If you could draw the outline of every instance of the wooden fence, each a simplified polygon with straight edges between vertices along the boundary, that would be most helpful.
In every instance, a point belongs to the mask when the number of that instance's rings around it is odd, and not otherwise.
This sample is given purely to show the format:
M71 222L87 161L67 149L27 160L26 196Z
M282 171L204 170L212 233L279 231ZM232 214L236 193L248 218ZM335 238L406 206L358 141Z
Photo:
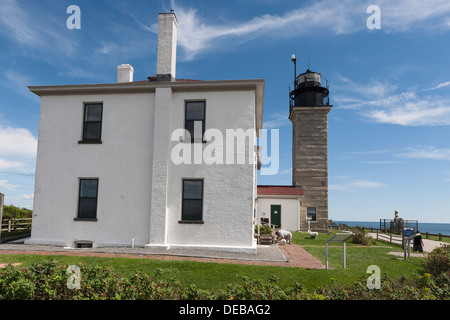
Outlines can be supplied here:
M10 232L14 231L31 230L32 218L22 218L20 219L7 219L2 221L1 228L0 232Z
M390 233L387 231L389 230L370 227L371 228L364 228L364 231L367 232L373 233L377 233L377 240L379 235L380 240L390 241L388 242L392 243L398 238L402 238L401 234ZM434 236L438 237L439 241L442 241L444 237L445 238L450 238L450 235L444 235L441 233L436 234L425 232L427 233L421 233L422 237L426 239L430 239L430 236ZM333 226L334 229L343 230L354 229L357 227L352 227L345 225L337 225Z

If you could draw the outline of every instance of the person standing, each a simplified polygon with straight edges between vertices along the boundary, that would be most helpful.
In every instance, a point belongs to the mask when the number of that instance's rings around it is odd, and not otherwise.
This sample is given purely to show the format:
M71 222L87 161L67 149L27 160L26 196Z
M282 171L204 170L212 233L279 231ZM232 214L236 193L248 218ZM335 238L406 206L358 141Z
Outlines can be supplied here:
M423 252L423 248L424 244L420 233L421 232L417 231L416 235L413 240L413 249L414 253L416 251Z

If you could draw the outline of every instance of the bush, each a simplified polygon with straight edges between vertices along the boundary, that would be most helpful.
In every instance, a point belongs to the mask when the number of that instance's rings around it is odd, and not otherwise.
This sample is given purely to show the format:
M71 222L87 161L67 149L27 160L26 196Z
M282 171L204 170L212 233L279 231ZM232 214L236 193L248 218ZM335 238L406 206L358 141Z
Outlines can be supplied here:
M260 228L260 234L270 234L268 235L272 234L272 227L271 229L269 225L263 225L259 226ZM258 231L258 225L256 225L255 228L255 232L257 235Z
M153 277L147 274L135 273L128 277L121 278L109 267L90 266L81 264L76 265L78 271L71 272L67 265L59 265L54 261L43 261L34 264L27 268L9 266L5 269L0 269L0 300L77 300L81 299L98 300L167 300L171 299L180 300L408 300L431 299L446 300L450 299L450 279L446 273L441 273L437 276L425 272L422 276L391 278L385 273L381 280L381 287L377 289L369 289L366 283L368 274L362 274L360 280L349 286L339 285L335 279L331 279L330 284L324 287L309 291L300 283L294 283L290 288L280 288L277 284L277 277L273 276L266 280L243 277L241 282L229 284L226 289L214 290L202 290L193 285L183 288L176 279L164 279L164 273L158 269ZM79 287L70 289L68 283L72 279L79 280Z
M432 252L428 254L427 260L425 264L425 268L426 272L434 276L438 276L444 273L450 276L450 245L445 245L438 248L435 248Z
M352 243L366 245L370 245L372 242L373 241L371 237L367 237L366 234L364 227L356 227L353 231L355 235L354 235L352 239Z

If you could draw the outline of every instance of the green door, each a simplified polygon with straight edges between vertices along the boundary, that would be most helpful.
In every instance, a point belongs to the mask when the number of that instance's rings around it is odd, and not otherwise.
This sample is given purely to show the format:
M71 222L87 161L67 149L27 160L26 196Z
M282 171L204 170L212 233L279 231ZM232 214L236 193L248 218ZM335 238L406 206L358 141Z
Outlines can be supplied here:
M274 224L276 228L280 228L281 226L281 205L271 205L271 223L273 226Z

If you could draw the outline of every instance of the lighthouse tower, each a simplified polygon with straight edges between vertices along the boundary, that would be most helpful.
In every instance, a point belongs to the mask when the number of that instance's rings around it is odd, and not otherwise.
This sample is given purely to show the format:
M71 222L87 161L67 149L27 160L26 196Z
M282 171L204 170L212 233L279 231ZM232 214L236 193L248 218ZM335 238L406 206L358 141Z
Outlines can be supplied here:
M290 99L289 118L292 122L293 130L292 153L292 170L293 186L302 188L304 195L300 208L300 230L308 230L309 224L311 231L320 231L324 232L328 230L328 114L332 107L329 103L329 92L328 85L322 86L323 80L320 73L309 70L295 77L295 81L290 88Z

